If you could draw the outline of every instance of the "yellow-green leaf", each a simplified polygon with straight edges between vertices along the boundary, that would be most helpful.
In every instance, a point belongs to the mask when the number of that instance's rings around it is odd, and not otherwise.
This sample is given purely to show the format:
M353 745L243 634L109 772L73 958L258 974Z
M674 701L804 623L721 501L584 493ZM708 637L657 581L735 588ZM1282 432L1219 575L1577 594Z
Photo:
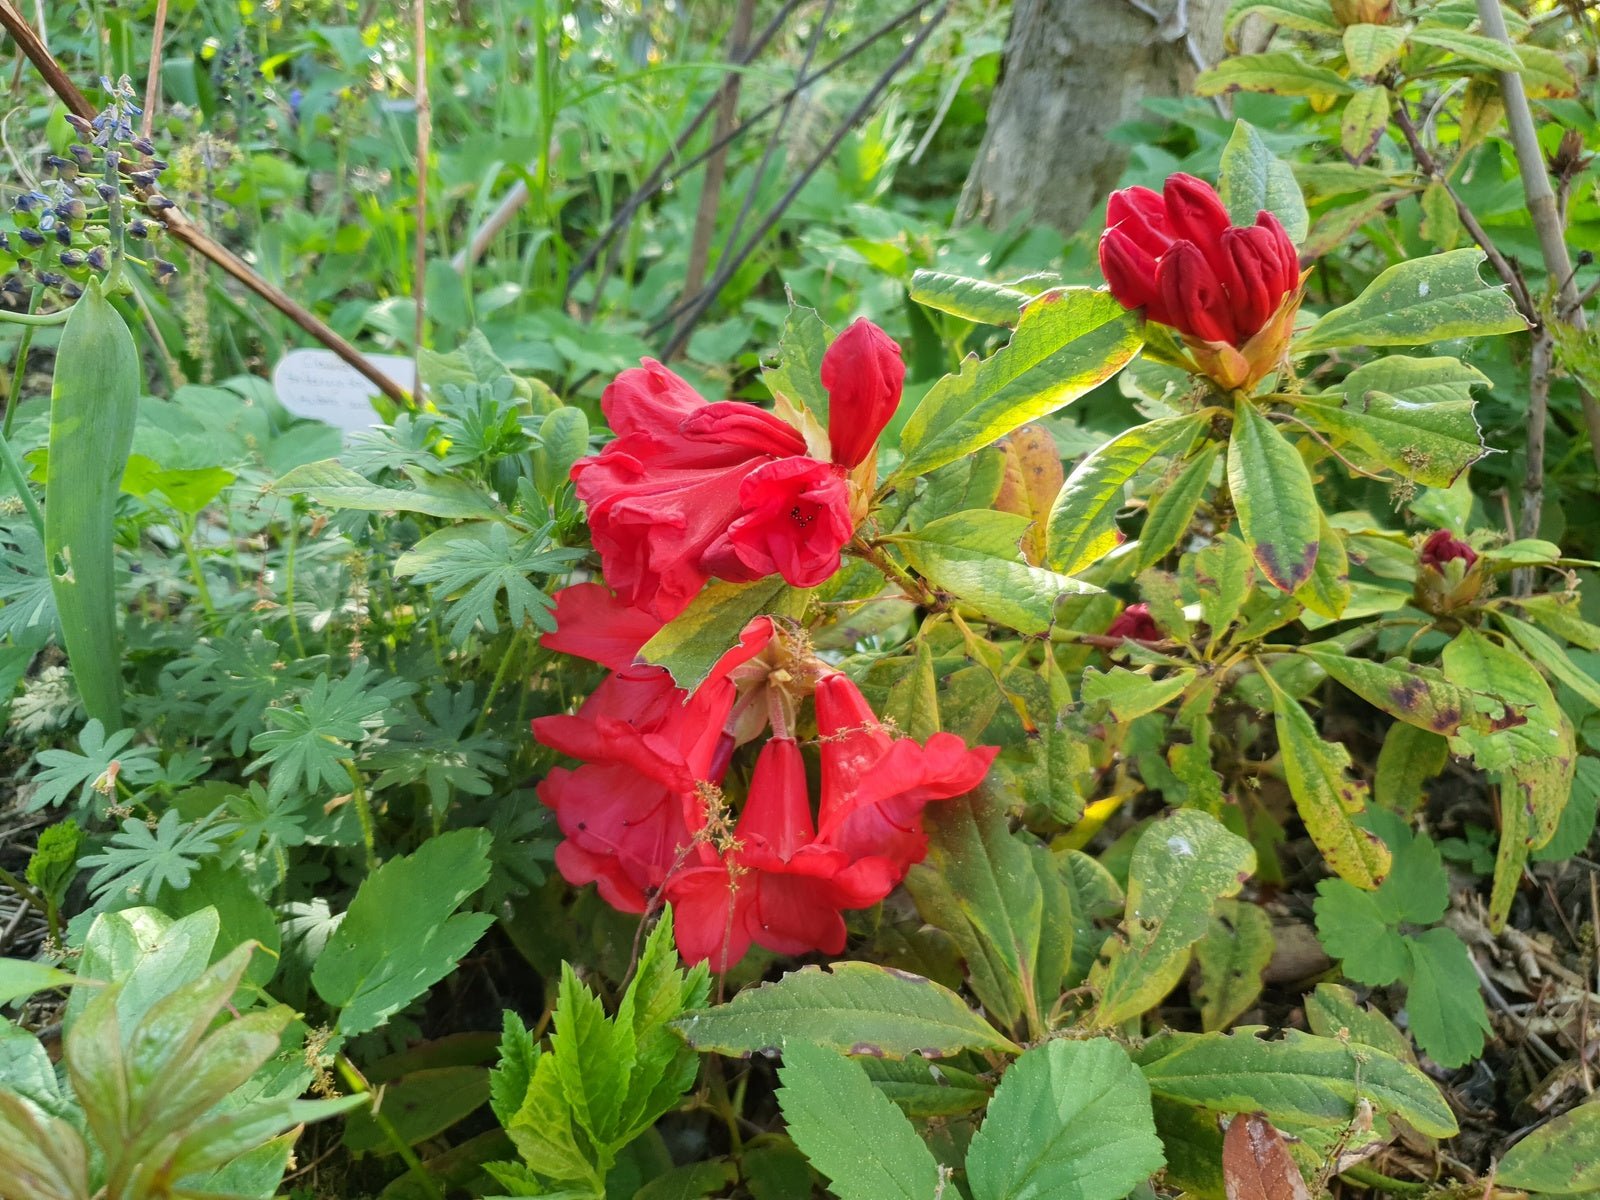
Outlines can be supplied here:
M1360 163L1370 156L1387 127L1391 110L1391 95L1386 87L1377 85L1363 88L1350 98L1345 107L1340 122L1341 147L1352 162Z
M810 591L792 588L778 576L747 583L712 582L695 599L686 610L662 628L639 652L644 661L667 668L680 688L692 691L707 677L719 658L738 643L740 633L751 620L764 615L795 617L803 611Z

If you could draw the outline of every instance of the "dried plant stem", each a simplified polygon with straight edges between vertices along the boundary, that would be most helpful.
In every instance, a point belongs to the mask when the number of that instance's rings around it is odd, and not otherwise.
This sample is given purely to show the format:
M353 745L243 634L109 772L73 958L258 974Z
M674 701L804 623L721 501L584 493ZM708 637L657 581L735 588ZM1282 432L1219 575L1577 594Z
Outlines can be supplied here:
M710 249L725 181L728 147L724 145L707 160L685 274L682 298L689 299L698 292L705 278ZM718 93L712 135L714 140L723 139L735 123L742 76L737 69L729 71ZM735 68L748 60L747 44L753 23L754 0L739 0L729 35L727 56L730 66Z
M1548 418L1548 405L1554 344L1548 324L1542 322L1533 329L1530 363L1527 442L1526 447L1527 461L1517 531L1518 537L1537 538L1542 515L1544 493L1546 438ZM1531 595L1534 572L1526 567L1512 572L1512 590L1517 596Z
M1556 308L1566 323L1581 331L1587 328L1587 317L1578 299L1579 294L1558 205L1539 144L1531 110L1521 76L1514 72L1499 72L1498 80L1505 107L1508 132L1517 160L1530 216L1535 228L1547 272L1557 286L1559 302ZM1476 0L1484 35L1510 48L1512 44L1497 0ZM1595 462L1600 466L1600 401L1580 386L1584 417ZM1533 462L1530 438L1530 471ZM1530 410L1530 426L1536 416Z
M166 209L160 216L174 239L200 255L265 301L358 372L395 403L408 408L412 406L411 395L350 344L282 290L260 276L239 257L215 241L174 208ZM0 0L0 26L12 37L52 91L74 115L91 121L97 112L79 90L30 25L8 0Z
M156 109L161 95L161 76L165 30L167 20L168 0L158 0L154 18L149 65L140 135L147 139L151 136Z

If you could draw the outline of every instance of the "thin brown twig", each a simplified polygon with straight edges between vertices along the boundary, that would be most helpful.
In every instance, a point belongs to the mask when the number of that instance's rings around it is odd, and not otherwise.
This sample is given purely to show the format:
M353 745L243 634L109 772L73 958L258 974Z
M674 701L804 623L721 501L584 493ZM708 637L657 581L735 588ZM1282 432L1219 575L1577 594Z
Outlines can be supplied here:
M156 108L161 96L160 84L166 24L169 0L158 0L154 18L143 115L141 123L141 136L147 139L151 136Z
M1529 373L1528 428L1526 450L1527 462L1517 530L1518 537L1537 538L1542 515L1544 492L1546 439L1548 418L1548 406L1554 345L1553 336L1547 323L1541 323L1533 329ZM1513 572L1513 593L1521 597L1532 593L1533 571L1526 567Z
M170 235L265 301L358 372L395 403L408 408L413 404L411 395L350 344L282 290L260 276L235 254L223 247L174 208L167 208L159 215ZM90 121L98 114L29 24L8 0L0 0L0 26L12 37L52 91L75 116ZM134 187L141 199L150 196L150 190ZM124 165L124 171L133 171L136 162L130 158Z

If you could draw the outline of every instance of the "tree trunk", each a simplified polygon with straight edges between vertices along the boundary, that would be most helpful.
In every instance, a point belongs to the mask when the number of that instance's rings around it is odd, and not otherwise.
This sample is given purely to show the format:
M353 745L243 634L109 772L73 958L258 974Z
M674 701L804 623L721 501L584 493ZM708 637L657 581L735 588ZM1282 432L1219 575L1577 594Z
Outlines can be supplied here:
M1016 0L1004 55L1002 78L991 105L987 130L961 200L959 217L1000 226L1024 215L1070 234L1081 226L1101 199L1114 187L1127 161L1128 151L1107 138L1114 126L1143 116L1142 103L1147 97L1174 96L1189 88L1201 64L1210 65L1220 57L1224 0Z

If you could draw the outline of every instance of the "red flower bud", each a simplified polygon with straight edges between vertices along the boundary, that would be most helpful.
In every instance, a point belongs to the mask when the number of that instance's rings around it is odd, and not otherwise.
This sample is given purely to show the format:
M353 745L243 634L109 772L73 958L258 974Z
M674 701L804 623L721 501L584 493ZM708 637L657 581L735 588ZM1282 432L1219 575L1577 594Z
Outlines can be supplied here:
M880 434L894 416L901 398L905 369L899 345L872 322L862 317L837 337L823 357L820 372L822 384L829 396L829 435L833 462L850 469L869 457Z
M1105 637L1123 639L1152 644L1163 640L1163 636L1150 613L1147 603L1138 603L1127 606L1115 619L1106 631Z
M1172 327L1187 338L1200 366L1227 388L1251 386L1277 365L1293 325L1294 305L1301 281L1297 251L1281 224L1271 213L1260 211L1253 226L1235 227L1214 188L1193 176L1177 174L1169 178L1160 197L1148 189L1132 188L1114 193L1107 202L1107 228L1100 241L1100 263L1113 296L1128 309L1143 309L1148 319Z
M1419 559L1422 564L1442 572L1448 563L1460 559L1469 570L1477 560L1478 554L1464 541L1456 538L1447 531L1440 528L1427 538L1419 553Z

